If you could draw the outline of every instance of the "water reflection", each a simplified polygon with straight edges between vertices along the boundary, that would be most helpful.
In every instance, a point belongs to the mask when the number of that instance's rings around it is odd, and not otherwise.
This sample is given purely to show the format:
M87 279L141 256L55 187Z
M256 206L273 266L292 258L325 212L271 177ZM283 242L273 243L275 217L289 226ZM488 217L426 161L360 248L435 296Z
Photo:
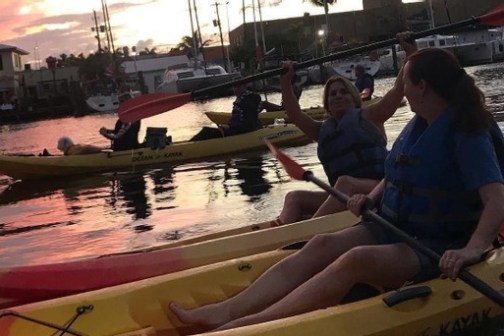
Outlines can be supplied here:
M142 232L153 230L153 226L145 221L152 215L152 201L162 203L164 208L171 208L167 205L175 199L175 187L173 181L173 168L168 168L153 170L145 173L139 172L135 173L95 175L68 179L57 179L26 181L18 181L8 185L0 194L1 216L0 227L0 236L22 233L61 226L77 224L91 220L97 223L104 221L109 217L130 215L133 222L141 220L133 226L135 231Z
M257 157L234 161L234 167L236 170L236 175L234 178L239 181L239 186L245 195L249 196L249 202L255 202L259 200L261 195L267 193L272 187L264 177L265 173L266 173L263 168L263 156L259 156Z
M146 184L144 176L139 174L131 174L133 175L124 176L113 181L111 196L111 204L115 205L117 201L122 199L123 203L122 207L125 208L126 213L133 215L134 219L144 219L148 217L152 214L150 205L147 199L146 192ZM152 227L148 226L137 229L140 231L146 231L151 229Z

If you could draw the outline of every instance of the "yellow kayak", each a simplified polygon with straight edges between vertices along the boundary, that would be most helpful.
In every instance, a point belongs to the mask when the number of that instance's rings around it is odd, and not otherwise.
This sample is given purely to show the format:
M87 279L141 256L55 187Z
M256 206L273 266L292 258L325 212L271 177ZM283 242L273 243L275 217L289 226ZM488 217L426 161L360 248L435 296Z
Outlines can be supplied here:
M0 155L0 173L16 179L37 179L90 173L124 171L133 171L146 166L154 166L165 163L176 163L200 160L204 158L256 150L266 148L264 140L268 140L280 146L286 146L306 144L311 141L294 125L288 124L286 125L268 126L254 132L228 137L195 142L176 142L161 149L140 148L135 150L101 153L94 154L65 156L61 155L50 156Z
M111 336L181 335L193 332L193 327L182 323L168 310L168 303L174 301L188 308L221 301L241 291L272 265L294 251L281 249L252 256L234 259L189 270L77 295L17 307L0 313L0 336L48 336L66 331L65 335ZM222 336L241 335L286 335L350 336L367 335L448 335L504 314L503 308L459 280L455 282L448 279L434 279L423 283L403 287L400 291L391 291L366 299L283 319L216 333L208 333ZM504 263L504 248L493 251L483 262L471 267L471 272L494 288L502 292L504 288L504 282L500 279Z
M286 111L274 111L270 112L264 112L260 113L258 118L263 125L269 125L274 124L275 119L283 119L288 121L288 117ZM228 112L221 112L209 111L205 112L206 116L213 122L217 124L227 124L229 120L231 114ZM323 120L327 118L327 114L324 108L319 106L302 109L302 111L313 119L318 120ZM368 101L363 101L363 106L367 106L380 100L382 97L376 97Z
M273 228L265 229L270 226L269 222L244 227L147 249L49 264L39 264L4 268L0 268L0 308L55 298L121 284L188 269L233 258L254 254L275 249L290 242L307 239L318 233L331 232L340 227L346 227L356 224L359 220L349 212L340 213Z

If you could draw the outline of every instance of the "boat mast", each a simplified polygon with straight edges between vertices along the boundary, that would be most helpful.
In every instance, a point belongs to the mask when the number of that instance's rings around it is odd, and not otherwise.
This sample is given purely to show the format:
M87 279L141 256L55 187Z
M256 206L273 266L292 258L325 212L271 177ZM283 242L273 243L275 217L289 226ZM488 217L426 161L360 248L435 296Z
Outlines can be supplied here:
M214 26L217 25L219 30L221 45L221 49L223 61L224 69L225 67L226 72L228 72L228 68L226 62L226 58L224 44L223 38L222 29L220 18L219 10L220 2L219 4L217 0L215 0L215 5L214 3L216 10L217 20L214 20Z
M197 58L198 54L198 51L197 44L193 22L192 9L190 0L188 0L188 6L190 18L191 33L192 39L192 43L193 53L192 53L194 58Z
M203 57L203 62L204 60L203 43L201 33L198 16L197 11L196 0L193 0L193 4L194 10L195 20L197 28L199 44L201 48L201 52Z
M430 23L430 29L436 28L435 27L434 14L433 9L432 0L428 0L429 11Z
M260 0L257 0L258 9L260 22L261 35L263 48L263 54L266 53L266 48L264 30L262 16L262 14Z
M110 24L110 20L108 11L108 7L106 3L106 0L102 0L104 1L104 6L105 10L104 14L105 18L105 27L108 34L110 34L110 40L112 48L112 53L115 58L116 53L111 26Z
M105 26L104 25L106 37L107 42L107 46L110 53L111 47L110 40L108 32L108 25L107 27L105 12L106 14L105 5L105 0L103 0L101 1L102 7L102 12L104 16L104 20Z

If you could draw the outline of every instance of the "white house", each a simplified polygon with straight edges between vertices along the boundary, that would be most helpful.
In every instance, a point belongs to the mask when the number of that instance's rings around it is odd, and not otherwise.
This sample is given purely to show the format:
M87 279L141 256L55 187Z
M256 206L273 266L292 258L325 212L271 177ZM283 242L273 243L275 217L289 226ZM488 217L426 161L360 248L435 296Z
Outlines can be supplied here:
M3 44L0 44L0 105L4 105L4 107L9 104L17 101L17 99L20 95L20 79L17 73L23 70L22 56L30 54L28 52L17 47Z

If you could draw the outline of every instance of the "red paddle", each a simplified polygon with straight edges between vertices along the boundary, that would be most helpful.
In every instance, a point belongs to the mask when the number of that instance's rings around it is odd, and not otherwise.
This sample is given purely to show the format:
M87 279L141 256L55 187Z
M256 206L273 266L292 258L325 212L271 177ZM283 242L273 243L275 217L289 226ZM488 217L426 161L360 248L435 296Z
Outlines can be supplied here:
M346 194L334 189L326 183L315 177L311 171L306 171L296 162L278 149L272 143L265 141L273 154L281 163L286 171L293 179L306 181L314 183L335 198L346 204L349 198ZM422 244L394 225L380 216L367 207L362 213L365 218L379 224L399 237L412 248L416 249L434 261L439 262L441 256L434 251ZM504 296L485 282L463 268L458 275L460 279L504 308Z
M283 74L284 68L278 68L276 69L267 71L225 83L205 88L188 93L154 93L148 94L134 98L120 105L118 112L119 118L124 121L130 122L145 118L171 110L181 106L195 99L210 95L211 93L240 84L247 83ZM441 33L452 32L467 26L477 24L482 24L490 26L500 26L504 25L504 4L502 4L489 13L481 16L472 18L420 32L412 33L411 37L415 39ZM305 68L326 62L344 58L358 54L390 46L399 43L398 38L392 38L359 47L327 55L326 56L295 64L295 69Z

